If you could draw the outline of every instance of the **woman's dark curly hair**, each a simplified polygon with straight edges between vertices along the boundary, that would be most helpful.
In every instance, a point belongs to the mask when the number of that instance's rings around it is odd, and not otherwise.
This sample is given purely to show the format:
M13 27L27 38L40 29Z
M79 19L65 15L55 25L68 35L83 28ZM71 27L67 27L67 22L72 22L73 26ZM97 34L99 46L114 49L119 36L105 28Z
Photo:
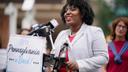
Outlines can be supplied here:
M111 39L114 40L115 40L115 35L116 37L115 31L116 27L120 21L123 21L124 23L127 27L126 40L128 40L128 17L119 17L115 19L112 23L112 28Z
M92 25L94 16L94 13L91 7L87 2L88 1L82 0L67 0L67 2L62 9L61 14L62 21L65 23L65 20L64 15L66 11L66 7L68 6L72 6L78 8L80 11L80 13L82 17L82 22L84 22L88 25Z

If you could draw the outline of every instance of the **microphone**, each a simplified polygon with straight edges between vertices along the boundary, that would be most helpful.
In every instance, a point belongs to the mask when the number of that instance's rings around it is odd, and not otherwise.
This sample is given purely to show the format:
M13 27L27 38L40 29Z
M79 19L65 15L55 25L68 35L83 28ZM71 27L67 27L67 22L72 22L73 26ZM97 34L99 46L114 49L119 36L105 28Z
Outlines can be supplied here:
M54 19L51 20L51 21L46 24L46 26L50 27L50 29L54 29L55 28L59 25L58 22Z
M61 48L59 53L59 57L66 57L66 50L67 50L69 46L68 43L64 43Z
M48 22L49 23L43 24L34 24L32 27L32 32L31 32L27 35L33 35L34 33L39 35L40 36L44 36L44 37L49 35L51 31L52 33L54 29L59 25L57 21L58 20L53 19Z
M66 53L67 48L68 50L68 43L64 43L61 47L59 54L59 56L55 58L55 64L54 62L53 72L58 72L58 70L62 67L60 66L65 65Z

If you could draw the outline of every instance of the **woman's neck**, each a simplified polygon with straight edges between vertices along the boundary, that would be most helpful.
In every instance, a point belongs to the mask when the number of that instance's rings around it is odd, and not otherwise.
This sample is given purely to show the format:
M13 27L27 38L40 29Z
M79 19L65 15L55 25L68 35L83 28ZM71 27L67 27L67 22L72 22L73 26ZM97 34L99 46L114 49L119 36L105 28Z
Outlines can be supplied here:
M125 41L126 40L125 37L119 36L117 37L116 35L115 41Z
M71 26L71 35L74 34L76 34L81 27L82 24L78 24L77 26L75 25L76 26Z

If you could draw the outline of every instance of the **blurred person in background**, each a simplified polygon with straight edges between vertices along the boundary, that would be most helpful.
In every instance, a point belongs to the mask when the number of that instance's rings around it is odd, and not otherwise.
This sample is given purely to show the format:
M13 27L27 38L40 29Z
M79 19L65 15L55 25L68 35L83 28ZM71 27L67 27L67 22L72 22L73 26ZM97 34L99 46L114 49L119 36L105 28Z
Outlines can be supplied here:
M112 23L112 31L111 35L112 39L111 37L112 40L109 44L108 42L109 54L109 62L106 67L107 71L108 72L128 72L128 35L127 37L128 31L128 18L126 17L119 17L115 19Z
M94 14L91 7L86 1L87 0L67 0L67 2L62 9L61 14L62 21L67 25L69 26L69 29L64 30L59 33L55 41L55 49L52 49L52 53L54 53L56 57L58 57L60 53L59 53L61 49L65 42L66 43L69 45L69 46L65 53L66 53L66 61L65 59L68 69L69 72L75 71L78 72L101 72L101 69L102 65L107 64L108 60L108 51L105 38L103 32L101 28L95 26L91 26L93 22ZM59 71L60 72L67 72L67 70L66 65L62 65Z
M22 29L21 34L21 35L25 35L29 34L31 30L29 29Z
M2 41L0 36L0 48L2 48Z

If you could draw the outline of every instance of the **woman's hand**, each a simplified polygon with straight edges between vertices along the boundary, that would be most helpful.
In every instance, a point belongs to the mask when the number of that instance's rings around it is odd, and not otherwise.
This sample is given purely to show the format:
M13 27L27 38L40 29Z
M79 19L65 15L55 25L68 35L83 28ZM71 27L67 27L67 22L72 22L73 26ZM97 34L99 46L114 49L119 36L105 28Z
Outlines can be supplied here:
M68 61L67 64L69 69L74 70L78 70L79 69L78 65L76 61Z
M102 72L107 72L106 69L106 65L103 65L102 68Z

